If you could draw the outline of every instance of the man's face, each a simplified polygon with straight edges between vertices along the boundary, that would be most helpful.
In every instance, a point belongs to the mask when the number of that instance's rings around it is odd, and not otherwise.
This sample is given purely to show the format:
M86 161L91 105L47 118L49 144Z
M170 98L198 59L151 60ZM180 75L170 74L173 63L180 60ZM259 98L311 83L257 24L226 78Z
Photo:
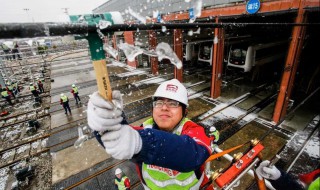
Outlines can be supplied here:
M156 102L154 102L153 107L153 118L161 130L167 131L169 132L173 130L173 129L179 122L182 118L183 117L182 106L177 102L176 101L165 98L158 98Z
M117 174L116 176L119 180L122 176L121 172L120 174Z

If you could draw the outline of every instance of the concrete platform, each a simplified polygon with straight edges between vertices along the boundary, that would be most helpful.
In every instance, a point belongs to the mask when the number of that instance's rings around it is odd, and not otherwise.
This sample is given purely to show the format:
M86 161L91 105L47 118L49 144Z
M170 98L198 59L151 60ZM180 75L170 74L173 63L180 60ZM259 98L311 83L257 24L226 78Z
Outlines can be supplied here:
M83 146L76 150L73 146L53 154L52 157L52 183L54 184L58 182L82 171L88 169L92 167L98 163L110 158L110 157L95 139L91 139L83 143Z
M61 126L70 122L86 118L86 105L82 105L82 107L74 109L71 110L72 114L73 115L65 115L64 110L63 112L52 115L51 116L51 129L53 129L57 127Z

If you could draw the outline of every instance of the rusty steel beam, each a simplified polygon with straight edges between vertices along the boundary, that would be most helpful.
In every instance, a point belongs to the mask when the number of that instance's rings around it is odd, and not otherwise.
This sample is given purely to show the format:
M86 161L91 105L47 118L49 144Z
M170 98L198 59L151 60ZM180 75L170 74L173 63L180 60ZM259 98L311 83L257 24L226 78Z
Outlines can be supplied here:
M211 98L218 98L221 94L221 86L222 80L221 82L222 66L224 50L224 30L220 28L215 28L214 35L215 33L214 40L213 53L212 66L212 70L211 85L210 94ZM216 17L216 23L220 22L219 21L218 17L217 19Z
M174 51L179 59L182 60L183 60L183 41L182 30L180 29L176 29L175 28L173 37L174 45ZM180 81L181 82L183 82L183 66L181 69L177 69L177 67L174 67L174 77Z
M112 40L113 48L116 50L118 50L117 43L117 37L114 33L114 35L112 35ZM118 55L116 59L118 62L120 59L120 55Z
M155 50L157 45L157 39L156 32L153 30L149 30L151 31L148 31L149 50ZM150 56L151 67L151 71L153 75L157 75L159 74L158 70L159 72L159 67L158 58L153 56Z
M292 33L292 40L290 44L289 49L281 82L280 89L276 104L274 110L273 121L277 123L283 118L285 117L287 109L288 102L290 98L292 90L296 72L298 65L305 36L306 27L302 26L294 26ZM301 2L301 5L295 22L306 22L306 15Z
M244 3L239 5L234 5L216 8L210 8L203 10L202 9L201 16L198 18L205 18L214 16L223 17L238 15L244 15L249 13L246 13L246 4ZM269 1L261 2L261 6L259 12L257 13L261 13L276 12L290 10L295 9L299 10L299 1L301 0L279 0L277 1ZM189 15L188 11L183 13L175 13L163 16L163 20L166 21L184 20L188 20L189 19ZM319 7L319 0L306 0L302 8Z
M125 31L124 34L124 38L125 42L129 44L134 45L134 32L132 31ZM127 60L127 64L132 67L135 68L137 68L137 59L136 57L134 61L131 61Z

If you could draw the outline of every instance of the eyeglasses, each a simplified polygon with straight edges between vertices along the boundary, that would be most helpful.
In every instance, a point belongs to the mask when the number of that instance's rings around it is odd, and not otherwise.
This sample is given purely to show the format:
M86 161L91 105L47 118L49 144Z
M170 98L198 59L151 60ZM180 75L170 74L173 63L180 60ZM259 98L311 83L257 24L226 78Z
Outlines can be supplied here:
M157 100L153 102L153 107L156 108L162 108L164 104L168 107L171 108L175 108L179 107L180 103L178 101L172 100L165 101L163 100Z

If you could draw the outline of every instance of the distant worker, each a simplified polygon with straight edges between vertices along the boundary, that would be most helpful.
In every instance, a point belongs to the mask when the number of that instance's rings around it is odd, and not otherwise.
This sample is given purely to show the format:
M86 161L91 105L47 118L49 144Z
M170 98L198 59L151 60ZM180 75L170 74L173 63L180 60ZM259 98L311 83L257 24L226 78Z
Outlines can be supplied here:
M70 115L71 115L71 110L69 104L69 100L67 96L63 94L61 94L60 99L60 103L63 107L65 111L65 114L68 115L67 112L68 110Z
M2 98L6 99L6 100L10 105L14 105L13 104L11 100L8 92L6 88L2 88L1 94Z
M44 86L40 79L39 78L37 83L40 93L44 93Z
M115 188L118 190L130 190L130 181L128 177L126 176L125 175L120 168L117 168L115 171Z
M9 92L10 96L11 94L15 99L15 95L13 91L13 87L12 83L8 82L6 84L7 91Z
M10 56L11 50L6 44L2 43L1 46L2 49L6 56L5 57L6 60L11 60L11 54Z
M213 152L214 150L214 149L216 146L219 139L220 134L218 130L217 131L216 127L211 126L209 131L210 131L209 135L211 140L211 147Z
M309 173L301 175L299 175L300 181L298 181L291 175L281 170L274 166L270 167L269 165L270 161L268 160L264 160L266 161L261 162L259 166L256 170L256 172L259 178L262 179L262 177L269 180L274 188L280 190L284 189L289 190L319 190L320 188L320 168L317 169Z
M34 96L34 97L38 97L39 95L39 94L36 88L33 83L30 83L30 84L29 88L31 92Z
M91 95L88 103L87 120L90 128L99 132L100 138L97 136L98 141L102 143L106 152L116 159L130 159L137 164L136 168L141 180L144 189L198 189L203 188L207 190L213 189L212 185L207 186L208 179L204 172L206 159L211 155L210 140L206 134L203 127L193 122L187 118L188 97L187 88L176 79L163 82L158 88L152 97L152 111L151 118L147 119L140 127L132 127L122 123L124 118L122 113L123 103L120 91L112 91L112 101L106 100L96 92Z
M71 92L73 95L76 101L76 104L78 104L78 100L80 104L81 102L79 95L78 87L74 84L72 84L72 88Z
M19 91L20 92L19 86L18 85L18 81L17 83L14 79L14 81L12 81L11 85L13 86L13 90L15 93L16 95Z
M210 126L209 132L209 136L211 141L211 145L212 153L213 153L219 139L220 134L218 130L217 131L216 127L212 126L211 128ZM208 162L206 164L206 171L207 175L210 175L211 173L211 164L212 163ZM219 161L220 161L220 158L215 159Z
M21 60L19 49L18 50L19 47L16 41L15 41L13 45L12 53L13 55L13 59L16 59L16 55L18 59Z

